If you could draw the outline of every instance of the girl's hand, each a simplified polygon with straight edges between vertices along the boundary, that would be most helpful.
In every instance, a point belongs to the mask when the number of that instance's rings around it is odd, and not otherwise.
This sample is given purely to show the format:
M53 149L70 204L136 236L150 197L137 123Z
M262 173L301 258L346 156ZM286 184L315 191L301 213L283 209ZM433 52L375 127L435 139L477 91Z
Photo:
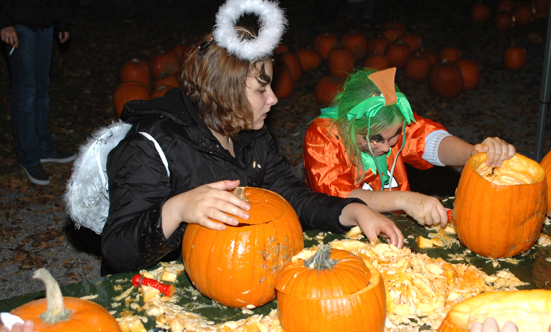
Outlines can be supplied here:
M493 167L500 167L504 161L510 159L515 155L516 151L515 147L508 143L503 140L496 137L490 137L485 139L482 143L475 145L473 149L472 154L480 152L487 154L486 165Z
M34 322L30 320L26 320L23 325L19 323L14 324L10 331L7 326L1 326L0 328L0 332L34 332Z
M167 238L171 235L181 222L192 223L196 223L214 230L225 230L225 224L235 226L239 224L238 220L235 216L247 220L249 217L248 210L250 210L250 205L230 192L239 185L239 180L233 181L226 180L204 185L175 196L166 201L162 208L163 231Z
M359 226L362 231L370 241L376 241L379 235L383 235L387 238L389 243L399 248L402 248L404 243L404 238L402 233L393 221L365 205L360 203L350 203L342 211L340 218L341 224L347 226Z
M398 199L398 204L403 211L417 221L418 224L422 226L434 226L439 225L444 228L448 222L447 210L437 198L419 193L408 191L402 191L397 199Z
M470 332L500 332L498 324L494 318L489 317L484 320L482 324L478 322L473 323L470 329ZM501 332L519 332L517 327L512 321L507 321L503 326Z

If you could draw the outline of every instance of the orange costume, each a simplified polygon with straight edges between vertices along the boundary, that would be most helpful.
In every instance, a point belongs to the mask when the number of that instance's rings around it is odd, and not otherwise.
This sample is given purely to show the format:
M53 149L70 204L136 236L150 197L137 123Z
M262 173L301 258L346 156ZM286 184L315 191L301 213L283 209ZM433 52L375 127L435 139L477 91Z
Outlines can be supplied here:
M364 178L360 185L354 185L356 170L346 153L343 141L338 132L336 125L332 126L334 120L330 118L316 118L309 126L303 143L305 179L310 188L315 191L346 198L355 189L362 188L376 190L381 190L381 179L370 170L366 170ZM402 150L397 158L396 156L403 141L403 133L401 133L397 145L391 149L390 154L387 158L388 174L392 168L395 158L396 164L390 183L391 188L399 188L399 190L410 190L404 162L419 169L427 169L434 166L422 159L425 148L425 138L432 132L446 129L441 125L431 120L423 118L413 113L415 120L405 127L406 141Z

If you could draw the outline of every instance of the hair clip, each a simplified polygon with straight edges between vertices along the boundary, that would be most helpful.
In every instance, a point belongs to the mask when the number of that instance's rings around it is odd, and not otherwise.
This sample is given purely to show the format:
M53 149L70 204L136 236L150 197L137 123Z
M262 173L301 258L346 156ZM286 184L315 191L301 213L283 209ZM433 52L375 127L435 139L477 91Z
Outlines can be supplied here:
M211 44L213 40L213 38L211 38L207 41L205 41L201 43L198 47L199 50L203 50L209 47Z

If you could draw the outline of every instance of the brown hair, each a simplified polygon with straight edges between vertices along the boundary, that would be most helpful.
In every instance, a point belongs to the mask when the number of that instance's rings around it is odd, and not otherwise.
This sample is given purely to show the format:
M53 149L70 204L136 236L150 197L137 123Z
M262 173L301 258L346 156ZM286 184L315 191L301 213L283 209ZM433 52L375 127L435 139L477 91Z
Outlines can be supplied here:
M183 65L181 74L182 88L196 108L199 116L209 128L223 135L235 136L240 131L249 128L253 120L252 110L246 94L246 81L249 76L255 76L261 85L270 83L270 77L265 74L263 62L272 58L265 58L252 61L242 60L233 55L228 53L226 49L219 46L213 39L212 32L203 38L186 59ZM256 38L250 30L242 27L236 27L237 34L244 39ZM258 63L262 63L259 69Z

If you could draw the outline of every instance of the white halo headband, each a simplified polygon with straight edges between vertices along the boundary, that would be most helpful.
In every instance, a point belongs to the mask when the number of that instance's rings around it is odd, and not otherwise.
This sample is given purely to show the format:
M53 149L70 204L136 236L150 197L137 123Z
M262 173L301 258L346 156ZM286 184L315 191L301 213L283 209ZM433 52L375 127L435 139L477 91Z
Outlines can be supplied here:
M229 53L234 55L243 60L252 61L271 55L278 44L286 28L287 20L284 16L282 11L275 2L264 0L229 0L220 7L216 17L216 24L213 33L214 39L218 45L226 49ZM245 40L239 37L235 29L235 25L240 17L246 13L257 14L260 28L258 37L251 40Z

